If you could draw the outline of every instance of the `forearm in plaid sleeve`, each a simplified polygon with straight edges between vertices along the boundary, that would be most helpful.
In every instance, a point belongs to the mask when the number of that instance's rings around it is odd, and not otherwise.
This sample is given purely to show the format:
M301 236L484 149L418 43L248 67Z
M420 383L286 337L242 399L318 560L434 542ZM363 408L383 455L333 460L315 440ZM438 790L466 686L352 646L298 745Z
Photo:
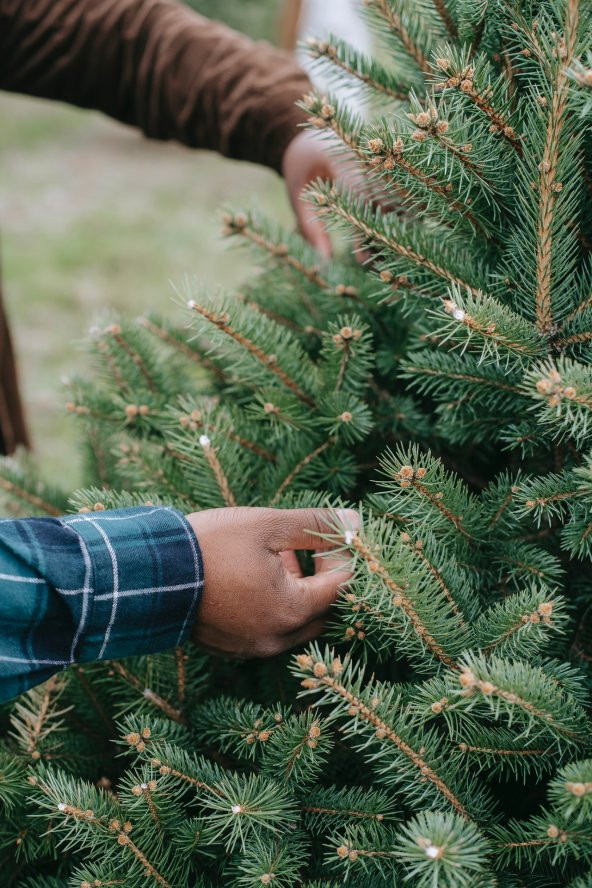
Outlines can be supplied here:
M30 519L0 522L0 700L7 699L41 681L69 663L157 652L182 643L190 630L203 587L203 569L199 545L185 517L171 508L145 507L77 515L60 519Z

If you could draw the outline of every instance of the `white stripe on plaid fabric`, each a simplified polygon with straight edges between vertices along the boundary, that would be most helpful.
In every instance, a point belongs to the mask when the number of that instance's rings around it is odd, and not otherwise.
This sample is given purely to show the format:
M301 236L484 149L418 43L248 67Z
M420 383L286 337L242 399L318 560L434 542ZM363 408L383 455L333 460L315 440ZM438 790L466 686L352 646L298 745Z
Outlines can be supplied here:
M47 665L62 666L69 665L69 660L63 660L40 659L30 658L19 658L3 655L1 659L2 662L8 662L37 665Z
M99 512L95 514L87 514L77 517L64 519L65 523L70 524L79 523L83 521L88 522L95 522L99 520L104 521L122 521L140 518L144 518L155 513L163 511L175 511L165 507L156 507L150 510L144 510L137 513L122 515L118 515L112 514L110 515Z
M46 580L42 578L33 577L29 577L14 575L10 574L0 573L0 580L5 580L13 582L25 583L34 584L45 584Z

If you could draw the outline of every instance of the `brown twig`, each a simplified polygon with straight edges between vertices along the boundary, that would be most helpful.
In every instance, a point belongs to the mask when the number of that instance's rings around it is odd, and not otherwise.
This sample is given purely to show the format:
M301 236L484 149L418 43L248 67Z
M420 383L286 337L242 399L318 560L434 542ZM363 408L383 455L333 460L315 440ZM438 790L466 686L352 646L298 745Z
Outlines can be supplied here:
M553 229L555 205L563 184L557 181L557 176L560 153L560 141L567 115L567 104L569 93L569 82L565 72L571 64L574 55L579 19L579 0L567 0L564 30L565 40L565 51L557 72L557 80L553 94L548 117L543 153L539 168L539 197L536 266L536 283L535 306L537 327L542 333L547 333L553 328L552 283Z
M203 436L206 440L202 443L202 448L206 459L218 484L221 494L226 506L233 507L237 505L235 497L230 488L229 482L217 456L216 450L211 444L207 436Z
M191 299L188 307L205 318L223 332L246 349L251 355L271 372L291 391L302 401L309 406L314 406L314 402L280 366L275 355L268 355L257 345L230 325L227 313L219 315Z
M185 653L183 647L175 647L175 658L177 670L177 695L179 702L181 705L185 702L186 692L186 678Z
M450 13L444 0L432 0L435 9L446 28L450 36L455 39L458 37L458 29Z
M310 462L327 449L334 443L334 439L330 438L304 457L294 468L284 480L279 487L270 502L272 507L281 497L285 491L291 484L295 478Z
M430 271L436 276L469 292L476 298L481 298L482 292L446 269L411 248L400 243L391 237L368 224L363 220L357 218L345 208L335 202L332 209L347 222L371 240L382 243L394 252L413 263Z
M333 66L338 67L346 73L374 89L375 91L380 92L396 100L405 101L408 97L408 93L401 90L395 90L387 85L373 79L368 73L362 72L351 66L343 59L339 57L336 47L325 41L321 41L311 38L307 43L307 47L312 58L317 58L325 57L330 60ZM434 0L435 3L442 3L442 0Z
M467 541L471 541L471 537L464 527L462 521L461 516L457 516L442 500L437 498L426 486L414 477L411 481L413 488L424 497L450 522L454 525L457 530Z
M156 707L160 709L169 718L181 724L185 723L185 717L179 710L174 708L170 703L151 689L144 687L143 683L135 675L125 668L121 662L115 660L108 661L107 665L115 671L129 684L141 693L143 697Z
M157 387L141 356L125 338L122 334L119 325L113 325L104 331L112 337L119 346L128 356L137 367L144 378L151 392L157 392Z
M27 491L22 487L0 476L0 487L12 496L25 502L53 517L57 517L62 514L57 508L40 497Z
M223 381L227 382L227 376L214 362L194 350L188 345L171 334L164 328L154 323L146 318L141 318L139 323L165 343L178 351L190 360L200 365Z
M475 753L480 753L504 756L517 756L544 755L549 751L546 749L514 749L491 748L474 746L464 743L458 743L459 748L462 752Z
M374 814L367 812L344 809L340 809L310 806L302 806L300 810L304 813L315 813L329 815L333 815L348 816L354 818L375 820L379 822L385 819L383 814Z
M381 718L357 696L330 675L326 675L318 680L355 708L356 714L369 724L387 740L395 745L400 752L417 768L420 775L430 781L443 796L461 816L467 820L471 820L470 816L464 806L438 774L428 764L421 754L415 750L398 735L394 728Z
M386 21L393 33L398 37L406 51L411 57L424 74L431 74L431 66L421 50L412 39L401 18L395 12L388 0L367 0L367 4L377 9L378 11Z
M416 633L425 646L443 663L453 669L458 669L455 660L448 655L426 627L423 621L417 612L412 602L406 594L403 588L394 581L387 570L368 544L361 539L359 535L355 535L352 540L351 546L368 566L369 571L380 579L393 595L392 602L394 606L400 608L411 623Z

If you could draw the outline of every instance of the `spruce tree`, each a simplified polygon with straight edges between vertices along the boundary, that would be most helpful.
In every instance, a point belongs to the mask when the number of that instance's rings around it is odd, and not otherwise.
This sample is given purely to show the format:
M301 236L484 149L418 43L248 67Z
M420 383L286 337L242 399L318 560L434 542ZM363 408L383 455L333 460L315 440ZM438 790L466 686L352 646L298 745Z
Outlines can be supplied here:
M225 234L254 248L264 259L264 271L238 295L208 294L186 281L172 319L113 320L90 333L96 373L72 382L67 407L83 428L90 485L70 501L80 511L164 502L185 511L228 505L358 505L362 522L357 532L335 520L329 540L352 560L354 582L340 596L326 637L292 656L240 666L211 659L192 646L155 656L73 667L3 709L0 754L0 844L5 884L34 887L125 885L321 888L412 885L418 888L585 888L592 885L592 775L590 707L592 628L592 266L590 255L592 33L590 0L365 0L381 43L376 59L366 59L336 39L308 42L314 59L370 96L373 121L362 121L330 95L304 96L311 124L364 177L362 190L318 181L308 195L325 222L347 232L365 264L347 254L324 263L299 239L248 213L227 213ZM27 513L60 513L66 501L34 479L30 469L6 460L0 482L11 506Z

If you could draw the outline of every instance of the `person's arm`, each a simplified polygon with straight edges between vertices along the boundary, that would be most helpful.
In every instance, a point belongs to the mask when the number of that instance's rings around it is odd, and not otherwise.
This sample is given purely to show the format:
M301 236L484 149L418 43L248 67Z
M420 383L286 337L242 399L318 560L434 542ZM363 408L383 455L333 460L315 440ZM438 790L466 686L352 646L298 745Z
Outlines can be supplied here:
M0 0L0 88L62 101L99 110L123 122L140 128L147 137L181 142L189 146L214 150L224 155L267 165L282 173L301 233L326 257L330 254L330 241L325 228L300 198L302 188L315 178L335 178L339 175L329 151L300 128L308 116L294 105L312 87L307 76L291 55L263 43L256 43L217 22L207 20L174 0Z
M328 545L313 534L333 529L340 520L326 510L284 510L244 508L210 510L185 516L167 507L143 507L75 515L60 519L42 518L0 521L0 702L10 699L72 663L151 653L177 646L189 638L213 652L236 657L271 655L316 636L339 588L350 576L347 565L335 558L319 559L315 576L302 577L293 551L297 549L326 549ZM358 525L356 512L344 512L339 519L351 529Z
M63 101L104 112L120 121L139 127L147 136L158 139L173 139L190 146L208 148L235 158L262 163L280 171L283 153L306 117L294 104L310 87L310 81L291 56L263 43L256 43L217 22L209 21L175 0L0 0L0 88Z
M72 516L61 519L39 518L0 521L0 701L8 699L42 681L70 663L113 658L162 650L182 643L192 627L203 586L201 551L188 521L175 510L164 508L136 508Z

